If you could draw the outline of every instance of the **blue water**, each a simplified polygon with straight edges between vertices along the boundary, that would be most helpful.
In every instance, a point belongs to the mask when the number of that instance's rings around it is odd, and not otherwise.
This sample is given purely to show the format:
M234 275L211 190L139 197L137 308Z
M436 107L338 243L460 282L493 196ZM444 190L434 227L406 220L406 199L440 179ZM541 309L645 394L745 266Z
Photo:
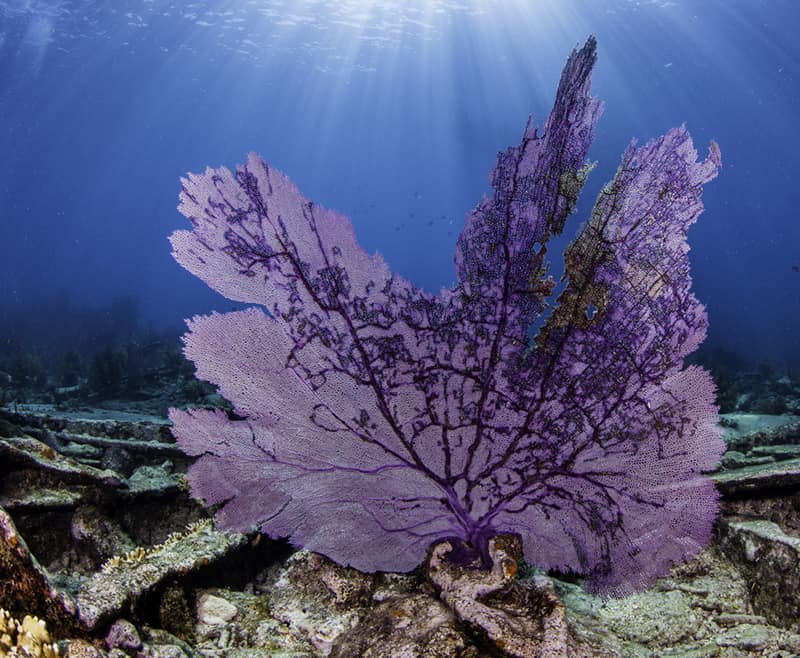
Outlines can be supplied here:
M529 113L540 124L550 109L560 71L571 49L595 33L600 45L593 90L607 105L589 156L598 162L565 236L571 237L590 209L599 188L612 175L630 138L646 141L685 121L702 156L711 138L721 145L724 168L705 193L706 211L690 234L695 292L708 305L711 327L707 344L781 362L800 362L800 229L797 173L800 169L800 3L795 0L602 0L541 0L404 2L259 0L175 2L160 0L75 1L0 0L0 326L28 314L43 318L48 331L58 332L58 315L66 307L106 307L122 294L137 299L142 321L155 328L177 326L185 316L231 306L172 261L166 235L188 224L176 211L180 175L210 166L236 166L252 149L289 175L307 196L352 218L363 246L383 253L393 268L431 291L453 282L452 252L465 214L488 189L487 176L498 150L518 142Z

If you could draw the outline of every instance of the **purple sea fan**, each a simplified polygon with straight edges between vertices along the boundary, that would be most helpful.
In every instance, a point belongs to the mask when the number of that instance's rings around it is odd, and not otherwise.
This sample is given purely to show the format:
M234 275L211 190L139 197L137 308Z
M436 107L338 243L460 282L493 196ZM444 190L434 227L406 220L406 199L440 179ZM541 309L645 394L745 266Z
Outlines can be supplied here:
M686 231L701 212L701 189L719 170L719 149L712 143L708 159L699 163L687 131L680 127L640 148L630 145L613 180L601 192L592 214L565 253L565 287L532 342L530 335L554 291L544 254L550 237L561 232L590 168L585 160L601 107L588 93L597 45L592 38L566 62L553 110L541 133L527 125L521 144L500 154L491 177L493 191L469 216L456 248L457 284L435 296L418 289L358 246L350 221L305 199L288 179L253 154L236 172L212 168L184 180L180 209L194 227L171 236L176 260L228 298L267 307L191 319L184 347L200 378L213 382L233 405L238 421L217 410L170 411L176 437L186 453L199 457L188 473L193 493L218 508L218 522L232 529L258 528L365 571L413 569L437 539L459 539L463 549L485 556L488 538L504 531L521 535L527 560L538 566L584 573L591 590L616 595L645 587L675 563L693 556L707 543L717 510L717 493L706 473L722 454L712 382L706 371L682 363L706 335L706 314L691 292Z

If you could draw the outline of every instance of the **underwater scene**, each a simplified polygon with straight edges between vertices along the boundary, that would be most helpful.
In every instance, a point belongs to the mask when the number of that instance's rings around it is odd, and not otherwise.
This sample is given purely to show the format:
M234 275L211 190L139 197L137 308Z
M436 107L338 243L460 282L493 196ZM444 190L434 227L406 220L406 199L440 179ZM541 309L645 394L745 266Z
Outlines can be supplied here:
M0 0L0 656L96 658L304 657L359 658L800 657L800 227L795 173L800 170L800 2L790 0Z

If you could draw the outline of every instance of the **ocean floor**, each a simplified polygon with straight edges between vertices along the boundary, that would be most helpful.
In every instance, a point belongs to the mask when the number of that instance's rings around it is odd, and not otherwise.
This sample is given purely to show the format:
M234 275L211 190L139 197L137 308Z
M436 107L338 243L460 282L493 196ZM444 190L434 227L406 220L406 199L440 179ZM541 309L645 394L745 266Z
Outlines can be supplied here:
M516 538L501 536L493 545L493 571L458 570L446 561L447 544L434 547L427 562L411 574L365 574L337 566L325 558L258 535L217 531L206 510L190 497L184 473L189 462L174 443L167 421L145 408L118 402L100 408L60 409L48 404L9 404L0 413L0 609L0 654L87 657L288 656L455 657L506 656L800 656L800 416L734 412L721 416L728 450L715 476L722 499L722 512L712 544L692 562L677 567L647 592L607 602L587 594L576 580L564 581L524 565ZM34 614L47 624L24 620Z

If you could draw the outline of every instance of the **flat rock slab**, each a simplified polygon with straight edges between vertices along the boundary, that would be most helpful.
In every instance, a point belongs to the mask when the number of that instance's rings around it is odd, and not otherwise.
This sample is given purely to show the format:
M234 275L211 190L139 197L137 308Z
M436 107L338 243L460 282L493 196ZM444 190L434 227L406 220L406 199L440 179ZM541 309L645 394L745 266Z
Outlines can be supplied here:
M5 405L4 411L27 421L40 422L48 419L64 421L75 423L91 422L95 423L110 422L114 424L127 424L139 426L144 423L157 426L169 426L169 421L163 417L139 413L135 413L117 410L108 410L93 408L88 408L76 411L69 411L58 409L54 405L42 404L20 404L16 405Z
M92 576L82 585L77 597L79 617L83 625L92 630L127 614L133 604L166 580L185 576L193 571L218 561L247 542L247 536L242 534L218 532L208 525L202 525L182 535L174 535L163 544L146 549L139 549L115 561L116 565Z
M800 536L800 489L794 492L777 489L767 495L728 497L721 499L721 512L724 517L740 519L759 520L771 521L779 525L786 533Z
M725 496L742 495L750 495L770 490L786 488L800 488L800 458L795 458L716 473L711 476L716 483L719 491Z
M722 415L721 422L723 429L722 437L729 449L741 450L746 451L757 445L789 444L800 443L800 416L794 415L776 415L732 413Z
M70 490L62 488L46 488L42 487L35 490L26 490L15 492L9 495L0 495L0 504L7 510L14 512L42 512L66 509L74 509L84 501L83 492L76 490Z
M756 520L752 521L722 521L719 525L719 545L724 554L737 565L751 586L751 598L755 612L763 616L771 623L796 632L800 631L800 537L788 535L776 524L768 521Z
M73 458L62 455L53 448L38 440L30 437L13 437L0 439L0 464L14 463L48 473L57 477L60 481L83 484L92 484L115 487L123 485L119 477L114 472L97 468L83 464Z
M84 433L80 434L72 432L56 431L55 436L61 440L72 444L68 450L76 451L76 446L93 447L101 450L112 447L125 449L129 451L146 453L168 457L184 457L185 454L176 443L156 440L144 440L128 438L111 438L94 434Z
M754 446L750 453L756 455L770 457L776 460L780 460L796 458L800 458L800 444L790 444L788 445L778 445Z

